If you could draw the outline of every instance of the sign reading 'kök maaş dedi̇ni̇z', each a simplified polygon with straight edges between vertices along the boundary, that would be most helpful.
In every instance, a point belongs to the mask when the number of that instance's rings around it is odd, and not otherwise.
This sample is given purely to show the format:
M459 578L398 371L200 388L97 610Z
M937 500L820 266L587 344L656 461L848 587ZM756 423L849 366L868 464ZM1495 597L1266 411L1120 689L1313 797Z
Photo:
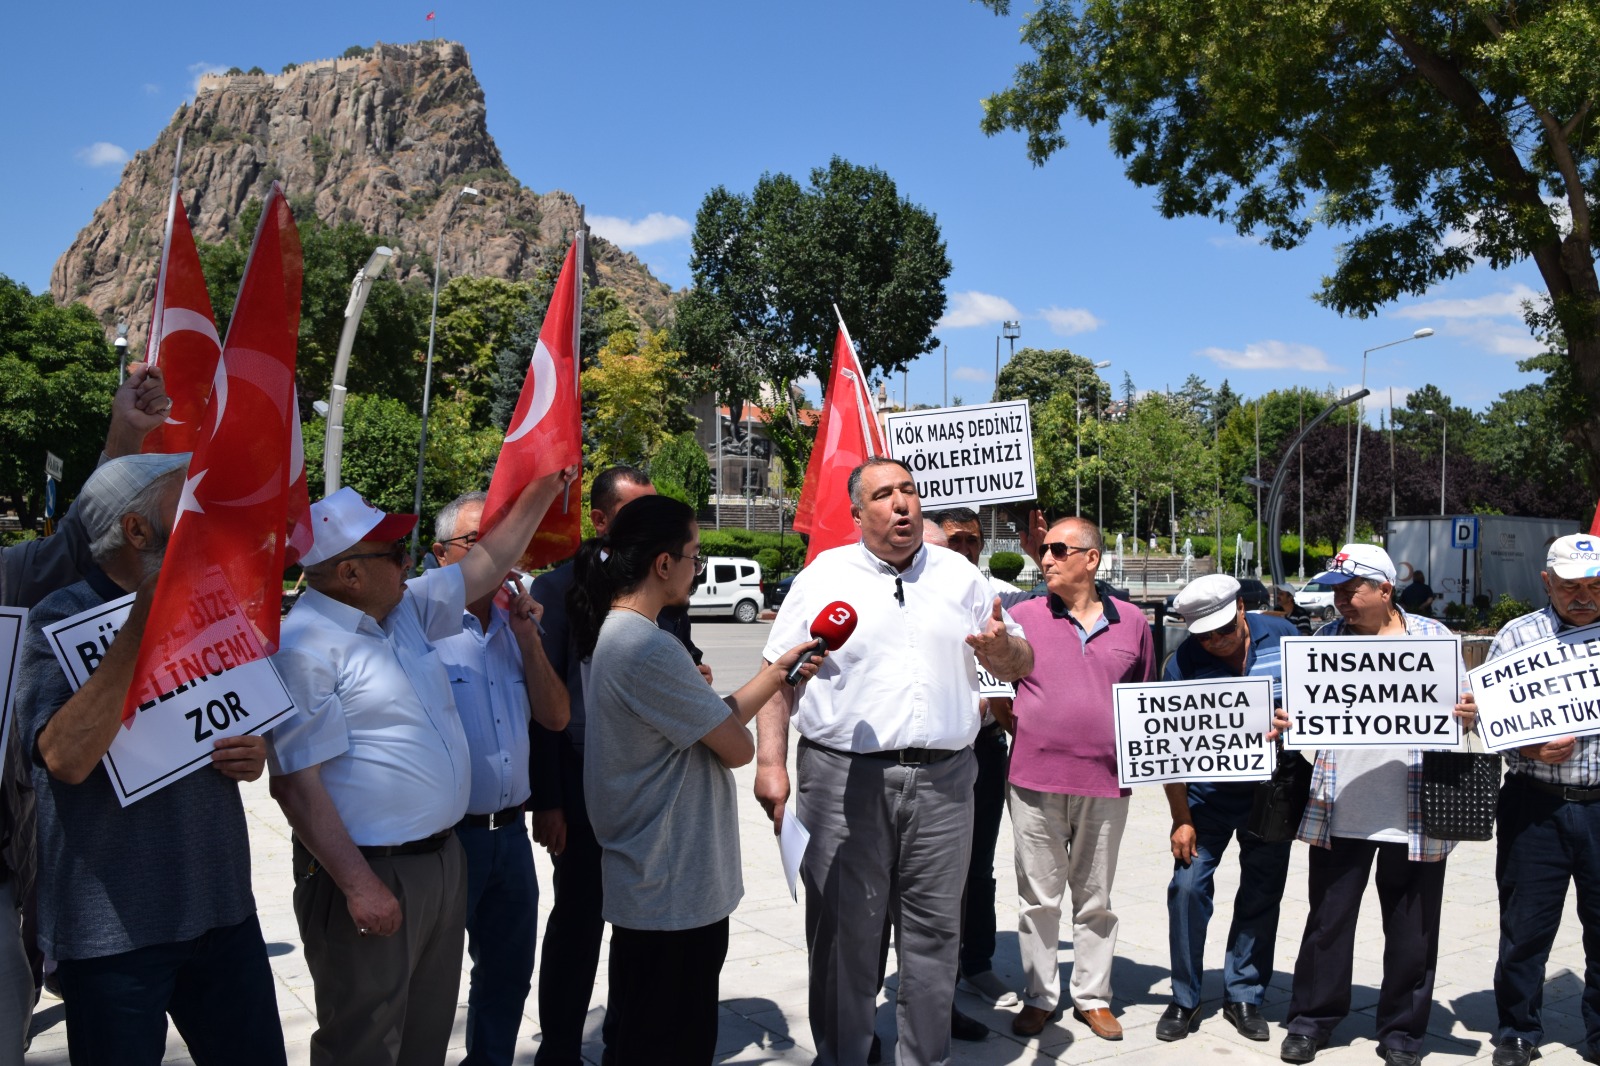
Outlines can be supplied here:
M1283 741L1288 748L1381 747L1448 749L1459 746L1460 726L1453 713L1461 688L1459 637L1419 637L1335 636L1286 638L1281 641L1284 705L1292 726Z
M1037 493L1028 401L1020 401L891 413L885 417L888 453L910 469L926 513L949 507L1034 500Z

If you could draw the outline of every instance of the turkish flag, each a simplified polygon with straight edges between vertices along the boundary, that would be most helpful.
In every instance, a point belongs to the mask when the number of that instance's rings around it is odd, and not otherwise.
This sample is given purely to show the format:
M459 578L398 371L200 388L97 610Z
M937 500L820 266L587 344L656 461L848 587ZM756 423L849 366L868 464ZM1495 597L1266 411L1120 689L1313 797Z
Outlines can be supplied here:
M200 424L211 390L220 349L213 311L185 208L175 182L169 203L168 230L160 264L146 358L148 365L162 367L167 395L173 404L164 423L144 437L143 452L170 454L195 450Z
M807 565L823 550L859 541L860 533L852 518L848 489L848 474L868 457L886 455L886 449L865 374L842 322L836 340L830 379L793 526L808 535Z
M567 253L492 477L479 531L485 533L501 521L525 487L533 480L581 462L581 407L578 359L574 348L574 327L579 287L576 275L577 239ZM531 571L572 556L581 540L580 502L567 499L549 509L517 566Z
M309 512L304 508L305 476L294 381L302 279L301 243L282 187L274 183L265 203L184 484L123 716L126 726L139 706L192 680L270 655L278 646L283 573L293 539L309 545ZM300 514L291 509L291 489L299 483Z

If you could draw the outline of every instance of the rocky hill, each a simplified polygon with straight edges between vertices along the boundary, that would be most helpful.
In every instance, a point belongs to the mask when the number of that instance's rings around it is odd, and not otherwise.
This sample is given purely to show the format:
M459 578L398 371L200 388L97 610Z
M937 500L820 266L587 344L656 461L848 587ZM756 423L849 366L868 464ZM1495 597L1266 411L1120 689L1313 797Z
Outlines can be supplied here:
M312 195L317 215L331 224L353 220L372 233L395 238L405 250L433 254L442 223L445 272L516 279L535 274L546 255L559 254L579 221L578 202L566 192L534 193L511 176L487 128L484 96L462 45L444 40L405 45L377 44L368 55L306 63L278 75L240 74L205 76L192 104L182 106L154 144L131 158L118 185L55 265L51 285L56 299L83 301L108 326L128 321L131 350L144 349L177 139L184 137L181 190L197 240L216 242L229 234L245 205L279 179L292 199ZM635 256L591 235L591 282L614 288L627 306L645 322L661 322L671 303L671 293ZM470 184L484 195L454 208L462 187Z

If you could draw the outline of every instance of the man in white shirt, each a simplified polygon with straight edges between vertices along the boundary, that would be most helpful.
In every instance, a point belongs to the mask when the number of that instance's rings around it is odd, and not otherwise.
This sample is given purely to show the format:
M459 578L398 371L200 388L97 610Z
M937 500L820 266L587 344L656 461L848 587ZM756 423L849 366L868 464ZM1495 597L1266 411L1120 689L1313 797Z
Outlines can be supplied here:
M531 483L501 524L480 539L460 562L406 581L411 568L405 540L417 516L383 514L346 487L311 508L315 543L302 559L309 585L284 624L275 663L297 705L297 714L270 736L271 788L294 829L295 909L315 990L319 1027L311 1039L313 1064L439 1063L445 1056L455 1012L465 923L466 869L454 827L468 811L470 787L469 749L434 642L460 632L465 605L493 592L528 543L550 502L576 474L569 468Z
M971 846L975 761L970 748L980 722L976 656L995 676L1008 680L1030 672L1033 652L1001 610L981 574L956 554L924 548L919 500L911 473L899 463L878 457L859 466L850 477L851 508L863 540L824 552L796 577L763 652L769 663L806 637L813 620L829 603L843 599L859 620L852 636L829 656L801 692L781 691L759 714L756 795L779 827L791 791L786 767L790 716L802 737L798 754L799 816L812 834L801 869L806 888L811 1022L820 1066L856 1066L867 1059L873 1036L879 948L886 915L897 925L900 983L896 1004L901 1066L947 1061L959 939L960 905Z

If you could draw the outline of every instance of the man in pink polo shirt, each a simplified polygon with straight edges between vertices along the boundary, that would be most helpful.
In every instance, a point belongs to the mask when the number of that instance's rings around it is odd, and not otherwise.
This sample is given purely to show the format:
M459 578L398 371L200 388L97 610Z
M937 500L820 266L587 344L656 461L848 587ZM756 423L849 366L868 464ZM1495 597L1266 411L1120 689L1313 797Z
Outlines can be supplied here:
M1026 981L1023 1007L1013 1022L1014 1033L1036 1036L1059 1009L1058 946L1062 901L1069 888L1072 900L1073 962L1070 990L1075 1017L1104 1040L1121 1040L1122 1028L1110 1010L1111 977L1118 923L1109 899L1131 794L1117 785L1112 685L1153 681L1156 667L1150 626L1137 606L1114 598L1095 579L1104 544L1098 526L1080 518L1063 518L1051 525L1040 556L1048 595L1015 605L1011 614L1037 652L1032 672L1016 682L1016 725L1009 779L1020 909L1019 942Z

